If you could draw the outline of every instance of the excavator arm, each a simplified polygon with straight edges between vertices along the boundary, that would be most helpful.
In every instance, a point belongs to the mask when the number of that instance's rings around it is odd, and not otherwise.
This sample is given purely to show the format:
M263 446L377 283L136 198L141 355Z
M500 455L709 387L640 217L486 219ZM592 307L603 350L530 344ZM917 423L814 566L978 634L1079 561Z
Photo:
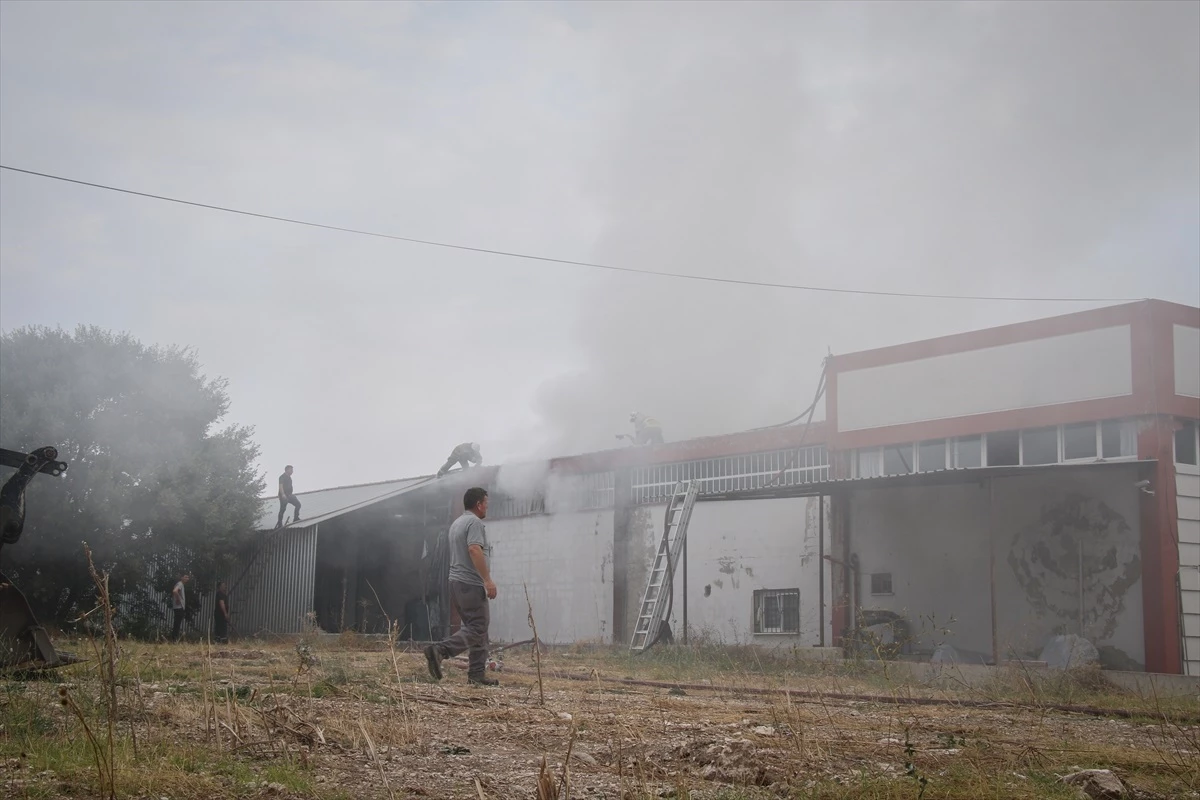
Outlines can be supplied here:
M0 670L12 669L31 670L57 667L76 661L74 657L56 652L47 633L39 624L23 593L0 572ZM29 453L0 449L0 464L17 470L0 488L0 548L18 542L24 527L25 515L25 491L32 478L39 473L61 476L69 465L57 460L58 453L55 447L43 447Z

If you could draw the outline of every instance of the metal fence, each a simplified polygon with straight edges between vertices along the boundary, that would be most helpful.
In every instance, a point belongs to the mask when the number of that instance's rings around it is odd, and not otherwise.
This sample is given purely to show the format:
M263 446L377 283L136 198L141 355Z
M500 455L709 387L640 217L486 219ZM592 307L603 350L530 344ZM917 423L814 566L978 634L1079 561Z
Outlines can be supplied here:
M827 480L829 475L828 455L825 446L819 446L773 451L635 468L632 489L633 501L639 504L661 502L667 499L679 480L698 480L700 494L720 494L761 489L773 486L791 486Z

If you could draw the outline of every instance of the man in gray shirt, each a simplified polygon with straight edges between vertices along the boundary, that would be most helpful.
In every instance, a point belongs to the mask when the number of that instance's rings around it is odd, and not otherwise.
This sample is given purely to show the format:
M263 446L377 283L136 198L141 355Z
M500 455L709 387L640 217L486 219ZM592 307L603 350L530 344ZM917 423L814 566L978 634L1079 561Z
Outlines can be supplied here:
M469 651L468 682L474 685L496 686L499 682L486 676L488 654L489 600L497 598L497 589L490 577L489 565L491 551L483 521L487 512L488 492L476 486L464 494L464 513L451 526L448 534L449 554L449 584L451 601L460 618L460 628L449 638L424 649L430 674L439 681L442 677L441 661Z

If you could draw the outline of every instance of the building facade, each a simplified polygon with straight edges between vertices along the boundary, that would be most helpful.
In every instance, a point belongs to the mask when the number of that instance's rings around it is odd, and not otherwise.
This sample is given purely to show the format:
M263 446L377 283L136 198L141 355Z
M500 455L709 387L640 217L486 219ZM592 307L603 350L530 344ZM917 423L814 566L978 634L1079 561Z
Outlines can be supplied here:
M990 663L1037 656L1048 637L1069 632L1092 640L1107 667L1200 674L1200 440L1200 309L1148 301L830 358L826 368L826 421L469 471L436 481L415 479L301 495L307 518L302 529L268 533L242 568L244 587L234 586L233 604L274 632L288 633L308 619L326 630L379 630L384 619L401 622L412 639L435 634L452 623L431 577L436 546L469 484L487 485L493 496L488 527L499 594L493 609L493 637L510 641L529 638L527 594L546 642L628 642L663 526L666 499L677 480L695 479L700 487L669 615L675 633L714 642L809 647L864 640L867 628L917 658L949 643L963 660ZM264 500L264 528L274 524L275 500Z

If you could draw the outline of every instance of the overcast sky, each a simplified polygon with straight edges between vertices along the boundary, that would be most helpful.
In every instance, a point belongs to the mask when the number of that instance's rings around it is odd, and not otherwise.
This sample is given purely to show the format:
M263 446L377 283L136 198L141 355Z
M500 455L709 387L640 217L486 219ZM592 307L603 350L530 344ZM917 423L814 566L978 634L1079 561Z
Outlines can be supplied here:
M0 2L0 160L3 164L214 204L405 236L647 269L872 290L1036 296L1153 297L1200 305L1200 3L1056 3L351 3L328 3ZM95 324L131 332L146 342L195 345L208 373L229 378L233 421L255 425L269 479L293 462L298 490L432 472L459 441L479 441L488 462L611 447L634 409L659 417L669 439L731 431L786 420L809 403L823 356L1093 307L1089 304L891 299L731 286L613 273L347 235L174 205L0 172L0 326Z

